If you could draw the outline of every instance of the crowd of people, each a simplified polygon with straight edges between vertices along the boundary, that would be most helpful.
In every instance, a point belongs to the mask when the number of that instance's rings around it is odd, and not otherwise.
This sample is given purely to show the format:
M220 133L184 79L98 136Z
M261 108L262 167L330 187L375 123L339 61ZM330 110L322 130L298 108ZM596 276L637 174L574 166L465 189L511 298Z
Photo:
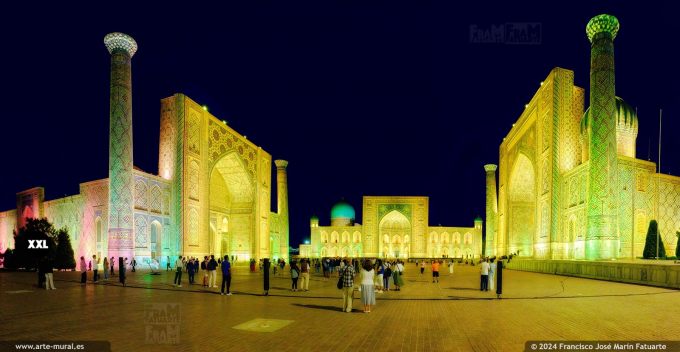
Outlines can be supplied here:
M403 276L405 268L405 262L396 258L392 260L373 258L302 258L288 263L282 258L271 263L269 269L274 277L283 277L287 272L291 281L291 292L310 291L310 277L314 271L322 276L321 280L326 281L336 278L343 298L342 311L351 312L354 292L359 291L364 312L369 314L376 303L376 295L389 291L400 291L404 284ZM216 259L214 255L207 255L202 258L178 256L174 263L175 273L173 283L175 287L181 288L183 272L187 274L189 285L194 285L196 275L203 270L202 287L210 289L218 287L221 295L232 296L231 287L232 266L229 255ZM87 272L92 271L92 282L99 283L101 270L105 281L114 276L115 257L101 259L94 255L88 262L81 256L78 268L81 272L81 285L88 281ZM420 277L424 276L428 265L432 275L432 283L439 283L442 266L447 266L449 275L453 275L455 263L454 259L415 259L415 264L420 272ZM480 269L480 291L494 290L495 276L500 259L485 257L478 262ZM49 290L55 289L52 274L52 263L46 259L39 264L39 285ZM121 283L125 285L126 272L129 268L134 272L137 264L134 257L131 262L125 257L118 269L118 276ZM222 278L221 288L217 284L217 269L221 270ZM264 261L259 260L260 273L265 269ZM255 271L255 260L250 261L251 272ZM466 259L465 264L475 265L474 259ZM168 256L168 271L173 265ZM458 258L458 263L464 262ZM289 268L285 270L287 263Z
M231 296L231 268L230 257L226 255L222 258L215 259L214 255L206 256L201 260L196 257L178 257L175 261L175 277L173 283L175 287L182 287L182 273L186 272L188 275L189 286L195 284L195 276L199 271L203 271L202 287L207 288L218 288L217 283L217 271L219 267L222 274L222 280L220 294L223 295Z

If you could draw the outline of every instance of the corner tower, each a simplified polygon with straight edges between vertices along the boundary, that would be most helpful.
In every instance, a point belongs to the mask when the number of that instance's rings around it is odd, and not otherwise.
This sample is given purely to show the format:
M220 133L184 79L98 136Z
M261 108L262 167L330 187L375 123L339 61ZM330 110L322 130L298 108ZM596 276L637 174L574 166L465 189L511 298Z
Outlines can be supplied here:
M288 198L287 175L287 171L288 161L284 160L274 160L277 170L277 212L279 216L281 240L280 243L280 253L287 261L289 257L289 215Z
M618 252L617 209L617 138L616 134L617 120L615 89L614 40L619 29L619 23L615 16L604 14L591 18L586 27L586 32L591 45L590 94L590 119L588 120L590 165L589 169L586 243L586 259L606 259L615 258Z
M108 255L118 257L127 257L131 259L134 255L133 216L133 198L134 194L133 171L132 97L131 86L131 59L137 49L137 44L134 39L126 34L116 32L105 35L104 42L111 56L110 109L109 174L108 225Z
M497 222L498 206L496 184L496 175L497 165L493 164L483 165L486 173L486 223L485 242L484 249L482 254L492 256L496 255L495 239L497 235Z

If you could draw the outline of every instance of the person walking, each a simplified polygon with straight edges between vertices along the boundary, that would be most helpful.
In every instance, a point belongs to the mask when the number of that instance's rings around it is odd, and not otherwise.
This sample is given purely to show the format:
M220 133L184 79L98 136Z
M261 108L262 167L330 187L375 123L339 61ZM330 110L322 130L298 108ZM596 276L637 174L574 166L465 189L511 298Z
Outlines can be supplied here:
M488 291L488 281L489 267L489 263L485 260L487 259L482 259L480 266L481 280L481 284L480 291Z
M214 259L214 255L210 255L210 260L207 265L209 273L209 288L217 288L216 281L216 270L218 265L217 264L216 260Z
M130 271L135 272L136 270L136 259L133 257L131 264L132 270Z
M449 265L449 274L452 275L453 275L454 267L454 261L452 260L450 260Z
M114 257L111 257L110 260L110 276L113 277L114 275L114 261L115 263Z
M436 260L434 260L431 265L433 280L432 282L435 283L435 279L438 284L439 282L439 276L440 262Z
M420 269L420 273L422 277L424 275L425 267L425 261L423 261L425 260L421 261L420 266L421 264Z
M103 264L103 266L104 280L108 280L109 276L109 270L107 270L109 267L108 257L104 257Z
M364 313L371 313L371 306L376 304L375 299L374 281L375 277L375 272L371 264L371 260L365 260L361 269L361 293L362 301L364 308Z
M347 259L345 259L344 262L346 264L343 269L339 272L339 276L342 277L343 283L343 311L348 313L352 311L353 296L354 288L354 278L355 274L354 267L349 265Z
M309 283L310 267L309 260L305 259L304 258L301 262L301 290L308 291Z
M292 283L292 287L291 291L295 292L297 291L299 274L300 274L300 270L296 262L291 262L290 265L290 271Z
M80 259L81 282L81 285L85 285L86 284L87 272L87 265L84 256L81 256Z
M171 263L170 256L167 256L166 271L170 271L171 269Z
M225 255L223 261L221 262L222 276L221 295L225 295L225 284L226 286L226 293L227 297L232 295L230 291L231 276L229 259L228 255Z
M495 258L491 258L489 266L488 283L489 289L493 291L494 290L495 276L497 265Z
M176 287L181 287L181 281L183 266L183 259L182 257L178 257L178 258L175 262L176 272L175 276L174 283Z

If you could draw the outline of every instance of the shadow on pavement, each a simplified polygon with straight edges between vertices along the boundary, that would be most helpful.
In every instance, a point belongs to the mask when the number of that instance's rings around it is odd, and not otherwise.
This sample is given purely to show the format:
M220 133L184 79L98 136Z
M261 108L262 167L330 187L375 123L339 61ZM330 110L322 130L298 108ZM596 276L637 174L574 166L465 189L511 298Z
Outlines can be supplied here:
M343 312L342 308L337 306L313 305L315 304L305 304L293 303L294 307L295 306L306 308L310 308L317 309L334 311L339 312ZM353 308L352 313L358 313L361 311L354 309Z
M455 287L451 286L453 287L446 287L446 289L459 290L479 291L479 289L478 288L462 287Z

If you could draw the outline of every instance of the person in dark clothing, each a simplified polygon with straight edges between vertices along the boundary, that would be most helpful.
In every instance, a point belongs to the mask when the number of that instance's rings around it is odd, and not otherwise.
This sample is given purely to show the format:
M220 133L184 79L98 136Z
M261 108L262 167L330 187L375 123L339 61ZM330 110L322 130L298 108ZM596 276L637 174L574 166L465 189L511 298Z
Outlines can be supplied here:
M44 270L46 258L41 258L43 259L40 259L37 266L38 284L38 288L43 288L45 283L45 272Z
M195 267L195 260L192 258L189 262L187 266L187 270L189 278L189 283L190 285L194 283L194 277L196 268Z
M208 257L206 256L204 256L204 260L201 262L200 267L202 271L203 269L203 287L207 287L208 285L208 273L207 269L208 261Z
M86 262L84 256L81 256L80 259L80 266L79 268L81 272L81 284L86 284L87 271L87 267Z
M114 257L111 257L110 260L110 276L113 277L114 273L114 261L115 263ZM105 269L106 271L106 268Z
M209 285L208 283L209 288L217 288L216 281L216 272L217 266L218 268L217 262L214 258L214 255L211 255L209 261L207 265L207 269L209 273Z
M229 258L226 254L224 257L224 261L221 262L222 276L221 295L225 295L225 284L226 286L226 293L227 297L232 295L230 291L231 276Z
M291 291L296 292L297 290L297 286L298 280L300 273L300 268L298 267L296 262L291 262L290 265L290 271L292 283L292 287Z
M119 279L120 283L124 286L126 286L126 267L123 260L119 257Z
M133 257L131 264L132 270L130 271L135 272L136 270L136 261Z

